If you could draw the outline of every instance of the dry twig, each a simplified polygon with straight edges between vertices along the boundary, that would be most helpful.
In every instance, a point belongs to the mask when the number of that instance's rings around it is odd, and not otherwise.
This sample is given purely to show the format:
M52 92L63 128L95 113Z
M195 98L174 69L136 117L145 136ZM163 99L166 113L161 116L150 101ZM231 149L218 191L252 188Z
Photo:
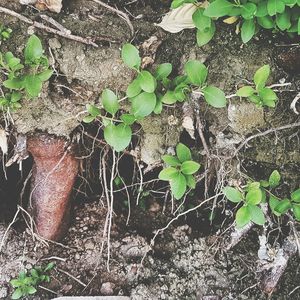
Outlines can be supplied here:
M113 7L112 7L105 3L99 0L92 0L96 3L114 12L118 15L124 20L125 20L129 28L130 28L131 34L133 36L135 32L134 33L134 28L127 14Z
M41 23L36 21L32 21L32 20L14 11L0 6L0 12L17 18L23 22L35 27L36 28L58 35L67 39L73 40L84 44L91 45L95 47L99 47L98 46L97 44L93 42L91 38L85 38L71 34L67 33L65 30L63 31L47 26ZM103 38L103 40L107 40L108 39Z

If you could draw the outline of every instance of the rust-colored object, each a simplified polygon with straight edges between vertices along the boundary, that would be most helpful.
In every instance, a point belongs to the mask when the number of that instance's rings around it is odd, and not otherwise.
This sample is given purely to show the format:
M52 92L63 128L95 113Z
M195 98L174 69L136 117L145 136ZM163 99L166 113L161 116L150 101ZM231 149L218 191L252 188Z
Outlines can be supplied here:
M58 240L62 238L67 231L70 217L70 198L72 190L78 171L78 162L75 158L73 148L66 149L66 143L64 139L55 137L45 134L40 134L28 138L28 150L32 155L34 160L30 202L29 205L31 209L36 228L36 232L42 237L49 240Z

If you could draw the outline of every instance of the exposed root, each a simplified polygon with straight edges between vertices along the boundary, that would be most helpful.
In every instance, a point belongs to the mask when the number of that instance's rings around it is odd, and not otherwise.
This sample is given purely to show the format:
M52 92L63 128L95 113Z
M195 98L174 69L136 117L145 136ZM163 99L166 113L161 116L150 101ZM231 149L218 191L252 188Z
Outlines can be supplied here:
M296 122L296 123L289 124L282 126L274 128L269 129L263 132L250 136L243 141L236 149L233 155L229 157L226 158L229 159L230 159L236 156L238 153L247 143L256 138L264 136L277 131L285 130L297 127L300 127L300 122Z
M299 101L300 97L300 91L293 100L290 106L291 107L289 108L293 110L295 114L299 115L299 111L298 113L296 106L298 101Z

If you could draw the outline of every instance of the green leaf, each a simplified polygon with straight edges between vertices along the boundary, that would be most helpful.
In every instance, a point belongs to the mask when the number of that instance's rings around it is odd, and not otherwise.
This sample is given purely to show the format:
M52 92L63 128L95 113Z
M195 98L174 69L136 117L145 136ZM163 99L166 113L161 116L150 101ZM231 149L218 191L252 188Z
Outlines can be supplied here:
M169 104L169 105L173 104L177 102L177 100L175 96L175 92L170 90L168 90L163 96L161 100L163 102L161 103Z
M255 14L257 9L256 5L253 3L249 3L249 2L247 3L243 5L242 4L242 9L241 13L242 17L246 20L248 20L254 17Z
M258 225L264 225L265 221L266 221L265 218L264 214L261 208L255 205L248 205L248 209L250 213L251 219L252 222Z
M207 77L208 71L205 65L196 60L191 60L187 62L184 67L186 73L188 77L191 82L192 83L198 86L202 86L205 82Z
M156 103L155 107L153 111L155 114L160 114L162 111L163 107L162 100L161 102L162 97L158 97L156 101Z
M3 86L9 89L13 89L18 90L24 87L24 81L19 78L11 78L13 79L9 79L3 82Z
M242 27L241 28L241 35L243 43L246 43L251 40L255 33L255 24L253 20L254 19L244 20Z
M164 169L159 173L158 179L159 178L160 180L169 181L173 179L179 175L179 173L177 169L172 167L169 167Z
M280 30L284 31L290 28L292 24L291 23L291 14L289 10L287 9L281 14L277 14L276 17L276 23Z
M276 15L278 13L283 13L285 9L285 6L283 1L281 0L268 0L267 5L267 10L269 15L272 16Z
M121 115L120 119L127 125L132 125L136 120L135 116L130 114L125 114Z
M22 94L18 92L12 92L10 101L13 103L15 103L21 100L22 96Z
M257 18L258 24L262 27L266 29L272 29L274 26L275 25L273 20L272 17L268 16L264 16L266 17L259 17Z
M263 17L267 16L268 13L267 8L267 1L262 1L264 2L260 2L258 3L256 14L255 12L256 17Z
M114 150L118 152L122 151L130 144L132 133L131 129L128 125L122 124L117 125L111 124L110 124L104 128L104 137L107 142Z
M115 114L119 109L119 104L118 99L114 92L109 89L105 89L102 93L102 94L101 98L104 109L112 115L116 115Z
M269 107L275 107L277 99L278 99L276 94L272 89L268 88L263 88L259 91L259 95L262 100L263 104Z
M12 279L10 282L10 284L13 286L11 287L17 288L15 287L20 287L22 285L22 281L21 281L17 279Z
M278 216L282 215L275 210L275 209L280 202L280 199L272 195L270 195L269 202L270 208L273 213L277 216Z
M155 91L157 84L156 80L152 75L150 72L144 70L139 74L138 79L139 83L142 90L148 93L152 93Z
M27 93L30 97L36 97L40 94L42 87L42 82L38 75L26 75L24 79L24 86Z
M265 187L265 188L269 187L269 182L265 180L261 180L260 182L260 186Z
M204 15L212 18L215 17L217 18L220 17L227 15L229 15L231 10L234 6L234 4L226 0L217 0L209 4L204 13Z
M31 35L27 42L24 52L25 62L28 64L34 63L39 59L41 58L43 54L43 50L42 45L40 40L35 34Z
M294 202L300 203L300 188L291 193L291 200Z
M216 30L216 27L213 21L211 25L211 26L202 30L198 29L196 35L197 43L199 47L201 47L205 45L212 39L214 35Z
M87 103L86 108L88 112L91 116L96 117L100 115L101 113L100 109L94 105L88 104Z
M203 89L204 97L207 103L216 108L221 108L226 106L226 99L225 95L223 91L213 86L207 86L207 87Z
M36 269L32 269L31 268L30 273L33 277L39 277L39 274L37 270Z
M205 9L201 8L199 9L198 9L194 12L192 17L193 21L193 22L196 27L197 28L202 31L211 27L212 22L211 18L208 17L203 15Z
M189 148L183 144L182 143L178 143L176 147L176 153L178 158L181 163L191 160L191 152Z
M179 7L185 3L185 0L173 0L171 4L171 8L174 9L178 8Z
M187 184L186 185L186 180L184 175L180 173L178 173L178 174L175 178L170 181L171 190L174 197L178 200L183 196L186 190Z
M174 96L177 101L183 102L186 98L185 90L188 90L188 86L187 85L183 83L184 84L181 84L175 88L174 92Z
M276 170L274 170L271 174L268 181L269 181L269 184L271 188L274 188L278 186L280 182L281 178L280 173Z
M223 189L223 193L225 194L226 198L232 202L237 203L241 202L243 198L242 193L236 189L232 187L228 186Z
M196 1L194 0L173 0L171 6L172 9L174 9L179 7L185 3L193 3Z
M50 262L50 264L49 262L44 270L44 272L50 271L51 270L55 267L55 263L54 262Z
M175 156L169 155L165 155L161 157L163 158L162 159L167 165L172 166L177 166L181 165L181 163L177 157Z
M10 298L14 300L15 299L19 299L23 296L23 292L22 292L21 288L17 288L19 289L16 289L12 295L12 298Z
M138 79L136 79L132 81L128 86L126 91L126 95L128 98L132 98L136 96L141 93L142 89L141 90L140 84Z
M20 59L15 57L12 52L6 52L4 56L4 59L7 64L8 64L9 68L13 70L15 66L18 66L16 65L20 64Z
M34 286L29 286L27 289L28 294L30 294L31 295L36 293L37 292L36 288L32 287Z
M49 80L53 73L54 72L50 69L48 69L38 74L37 75L41 81L45 81Z
M291 204L290 200L289 199L285 199L281 201L279 201L279 202L275 208L273 209L280 214L284 214L285 213L292 207Z
M236 216L236 222L237 228L242 228L246 225L251 221L251 215L248 206L243 206L237 211Z
M140 58L138 49L131 44L127 43L125 44L124 44L122 48L121 55L123 62L129 67L133 69L137 70L140 68L141 62L141 58Z
M252 102L260 106L262 105L262 102L260 97L256 95L251 95L253 96L249 96L248 99Z
M299 221L300 221L300 204L293 204L292 207L293 212L296 220Z
M255 92L255 90L250 86L245 86L241 88L236 92L236 94L237 96L242 97L248 97L254 94Z
M270 67L269 65L265 65L263 66L257 70L254 76L254 82L256 85L257 90L259 90L264 87L270 74Z
M196 181L194 176L192 175L185 175L187 186L192 189L195 189L196 185Z
M168 63L163 63L158 66L154 74L154 75L157 80L161 80L168 77L171 74L172 70L172 64Z
M95 119L95 117L90 115L87 116L86 116L83 118L83 122L86 123L90 123L94 121Z
M262 200L262 193L261 189L257 188L253 188L249 190L249 191L246 195L246 201L248 204L255 205L259 204Z
M293 7L297 2L297 0L283 0L283 2L284 2L286 6Z
M200 166L200 164L196 162L192 161L184 161L181 166L181 172L186 175L191 175L195 173L199 170Z
M133 115L137 118L142 118L147 116L151 114L153 111L156 105L156 95L153 93L142 92L142 93L132 99L132 107L131 107Z
M255 181L253 182L249 182L247 185L247 191L250 191L252 189L259 189L260 187L260 182Z

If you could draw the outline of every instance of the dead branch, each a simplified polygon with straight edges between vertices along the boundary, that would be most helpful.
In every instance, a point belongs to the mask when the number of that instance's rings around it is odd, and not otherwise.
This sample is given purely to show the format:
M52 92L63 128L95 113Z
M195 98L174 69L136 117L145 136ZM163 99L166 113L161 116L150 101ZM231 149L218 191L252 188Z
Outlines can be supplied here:
M63 31L47 26L41 23L36 21L32 21L32 20L14 11L0 6L0 12L17 18L23 22L35 27L36 28L40 29L53 34L75 41L96 47L98 47L98 45L97 44L93 42L91 38L85 38L71 34L68 34L65 30ZM108 39L103 37L103 40L108 41L106 40Z
M260 286L261 290L270 296L273 292L278 284L280 279L284 273L288 263L289 259L295 255L297 251L297 246L295 240L289 236L284 242L282 246L278 251L273 261L260 260L258 266L258 272L260 275Z
M225 247L225 250L228 251L230 250L239 243L242 238L249 232L254 225L254 223L250 222L247 225L242 228L239 228L233 227L233 229L230 235L230 239L228 243Z

